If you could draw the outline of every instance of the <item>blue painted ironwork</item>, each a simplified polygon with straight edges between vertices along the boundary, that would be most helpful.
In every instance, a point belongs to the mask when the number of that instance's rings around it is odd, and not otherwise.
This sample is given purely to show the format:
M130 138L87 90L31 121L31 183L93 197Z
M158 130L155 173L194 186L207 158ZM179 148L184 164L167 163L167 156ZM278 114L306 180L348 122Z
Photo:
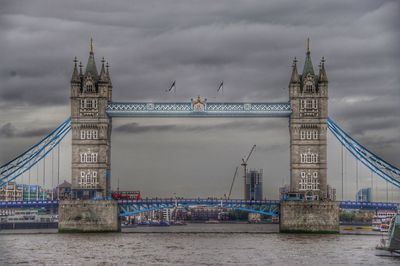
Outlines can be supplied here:
M199 206L218 207L245 211L251 213L258 213L264 215L277 216L279 212L279 208L280 200L274 200L251 201L241 200L226 200L204 199L143 199L141 200L124 200L118 201L120 208L120 216L125 216L136 215L140 213L163 209L166 208L173 208L180 207L187 208L193 206Z
M13 180L27 171L36 164L50 152L53 148L57 146L60 142L67 134L71 128L71 123L70 118L63 122L63 123L47 136L38 143L25 152L9 162L0 167L0 187Z
M340 204L340 208L343 209L355 209L360 210L358 209L377 210L400 210L400 203L380 202L370 202L350 201L341 201Z
M376 155L367 149L352 138L339 127L332 119L328 118L328 127L333 134L353 155L367 167L379 176L388 182L399 188L400 188L400 169L397 168Z
M40 208L53 209L57 209L59 205L59 201L57 200L34 200L30 201L0 201L0 209L13 208Z
M246 103L240 102L236 103L232 102L223 103L211 102L209 103L205 101L204 104L204 109L199 111L194 108L194 104L190 102L172 103L163 102L133 103L122 103L115 102L108 105L107 112L111 117L288 117L291 113L291 108L289 102L271 103Z

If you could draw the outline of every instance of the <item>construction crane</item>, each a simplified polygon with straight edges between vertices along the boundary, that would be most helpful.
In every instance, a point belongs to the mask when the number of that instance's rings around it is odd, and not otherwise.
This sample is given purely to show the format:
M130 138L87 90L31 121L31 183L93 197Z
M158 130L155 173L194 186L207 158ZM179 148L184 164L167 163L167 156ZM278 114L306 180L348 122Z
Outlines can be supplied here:
M242 161L241 166L243 166L244 174L244 182L246 182L247 167L247 163L251 155L256 147L256 145L253 145L247 157L245 158L247 159L242 158Z
M242 164L241 164L244 168L244 177L246 177L247 166L247 162L249 159L251 155L256 147L256 145L252 145L254 146L251 149L251 150L246 158L247 159L242 158ZM227 199L231 199L230 198L232 192L233 186L238 172L238 168L240 167L236 167L232 182L230 188L229 193Z
M231 194L234 183L237 175L238 169L240 167L236 167L236 168L233 178L230 188L229 193L227 199L230 199Z

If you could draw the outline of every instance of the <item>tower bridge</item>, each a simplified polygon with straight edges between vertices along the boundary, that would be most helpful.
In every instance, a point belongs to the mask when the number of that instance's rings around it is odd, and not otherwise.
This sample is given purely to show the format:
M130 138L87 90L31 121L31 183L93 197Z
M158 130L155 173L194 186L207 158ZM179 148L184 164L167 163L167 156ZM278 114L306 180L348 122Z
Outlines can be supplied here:
M296 59L294 59L289 83L289 97L287 102L213 102L201 96L197 96L184 102L113 102L112 97L113 87L108 65L103 58L99 73L97 68L92 44L85 71L75 58L71 81L71 116L41 141L13 160L0 167L0 187L29 173L30 184L31 168L37 166L39 162L44 162L47 156L53 156L53 149L57 147L67 134L72 135L71 178L73 198L78 200L58 201L52 200L50 204L59 208L60 216L60 228L68 230L99 231L118 230L118 214L134 212L126 209L126 203L108 200L111 190L111 145L112 119L128 117L151 117L230 118L240 118L281 117L289 119L290 147L290 196L294 199L280 202L281 227L282 231L306 231L310 229L309 219L315 219L311 222L318 231L338 231L338 210L347 206L366 207L378 207L380 203L365 205L348 201L334 202L328 200L327 189L327 134L329 130L346 149L375 175L394 187L400 188L400 170L368 150L347 134L328 115L328 81L324 57L320 62L318 73L314 71L308 43L302 74L298 72ZM47 204L46 201L30 203L26 201L0 205L0 207L14 205L23 206L27 204ZM137 210L145 203L137 202L128 207ZM172 203L161 202L151 206L161 206ZM224 202L229 205L233 207L233 202ZM307 221L302 224L297 221ZM84 222L81 217L86 217Z

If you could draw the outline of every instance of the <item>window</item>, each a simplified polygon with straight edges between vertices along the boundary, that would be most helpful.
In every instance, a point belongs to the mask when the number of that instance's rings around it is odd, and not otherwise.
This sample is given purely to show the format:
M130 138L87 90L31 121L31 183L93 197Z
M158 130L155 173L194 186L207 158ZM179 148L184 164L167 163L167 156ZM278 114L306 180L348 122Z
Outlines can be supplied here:
M308 172L302 171L300 177L301 177L299 185L299 190L306 191L308 190L317 191L319 190L319 183L318 176L318 172L314 171L316 172L306 171Z
M92 139L92 130L87 130L86 134L86 138L88 139Z
M98 159L98 153L91 153L90 151L87 153L82 153L80 154L81 162L82 163L97 163Z
M314 153L310 152L310 148L306 153L301 153L300 156L300 162L303 163L318 163L318 153Z
M308 92L312 92L313 91L313 87L312 84L307 84L306 86L306 90L304 91Z
M97 175L97 171L93 170L87 170L85 171L81 171L80 180L79 179L79 184L81 187L82 188L96 188L99 183L98 182Z
M318 109L318 103L317 99L302 99L300 102L300 108L303 109Z
M316 139L320 139L319 138L318 130L313 130L313 139L318 140Z
M310 140L312 137L312 131L311 130L307 130L306 132L307 140Z
M312 130L310 129L301 129L300 132L300 139L303 140L315 140L319 139L319 133L317 129Z
M301 109L305 109L306 107L306 100L301 100Z
M83 99L79 102L81 103L80 106L83 109L97 109L97 99Z
M313 109L317 109L318 107L317 103L317 99L312 99L312 107Z
M83 139L89 139L87 140L94 139L98 139L98 130L96 129L87 129L89 130L82 129L80 135L82 140Z
M303 140L304 140L306 135L306 131L305 130L301 130L300 133L300 139Z

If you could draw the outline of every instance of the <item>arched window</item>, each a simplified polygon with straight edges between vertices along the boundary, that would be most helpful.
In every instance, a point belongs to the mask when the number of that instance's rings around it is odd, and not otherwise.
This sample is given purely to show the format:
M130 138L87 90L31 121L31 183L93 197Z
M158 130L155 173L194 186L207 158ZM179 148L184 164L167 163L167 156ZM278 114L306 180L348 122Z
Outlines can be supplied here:
M301 130L300 133L300 139L303 140L305 139L306 134L305 130Z
M309 171L301 171L299 186L299 190L304 191L310 191L310 190L314 191L318 191L319 189L319 183L318 176L318 172L314 172L312 173Z
M320 139L319 138L318 130L313 130L313 139L318 140L316 139Z

